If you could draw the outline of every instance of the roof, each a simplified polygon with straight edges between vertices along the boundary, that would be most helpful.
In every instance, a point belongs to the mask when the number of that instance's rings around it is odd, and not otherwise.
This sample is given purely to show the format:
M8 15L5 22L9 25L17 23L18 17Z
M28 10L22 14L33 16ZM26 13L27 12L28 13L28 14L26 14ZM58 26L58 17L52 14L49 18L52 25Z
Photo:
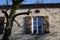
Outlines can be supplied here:
M60 3L55 3L57 4L24 4L19 6L18 8L23 8L21 9L26 8L24 9L29 8L60 8ZM1 4L0 9L4 7L6 7L6 5L2 5ZM9 8L13 7L11 6L13 5L8 5Z

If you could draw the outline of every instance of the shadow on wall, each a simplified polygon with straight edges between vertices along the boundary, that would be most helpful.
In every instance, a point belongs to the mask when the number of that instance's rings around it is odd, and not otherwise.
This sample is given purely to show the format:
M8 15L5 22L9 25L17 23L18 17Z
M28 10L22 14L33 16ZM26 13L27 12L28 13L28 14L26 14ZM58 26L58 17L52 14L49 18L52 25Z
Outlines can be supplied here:
M26 27L25 16L23 19L24 24L23 22L23 34L26 34Z
M37 35L27 34L27 33L26 29L27 31L26 25L27 27L26 23L26 19L24 18L23 17L24 23L22 29L23 27L23 31L22 32L24 33L20 34L18 32L18 34L14 36L15 37L10 40L55 40L56 37L58 36L57 33L59 32L55 32L47 34L41 35ZM54 39L53 39L53 38L54 38Z
M24 22L24 24L23 25L25 34L31 34L31 17L30 16L28 17L23 18Z
M23 18L24 22L23 26L24 28L24 32L27 34L31 34L31 24L32 26L31 20L31 16L26 16L28 17ZM40 16L38 17L43 19L43 25L44 29L43 27L44 33L45 34L51 33L49 31L49 21L47 20L49 20L48 16ZM39 21L41 21L40 19Z

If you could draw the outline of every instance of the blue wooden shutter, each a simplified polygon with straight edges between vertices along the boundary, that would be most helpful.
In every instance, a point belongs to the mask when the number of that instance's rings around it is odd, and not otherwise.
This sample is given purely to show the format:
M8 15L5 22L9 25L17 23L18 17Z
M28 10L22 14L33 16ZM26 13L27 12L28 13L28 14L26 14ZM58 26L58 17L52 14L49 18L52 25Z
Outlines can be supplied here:
M5 18L4 17L0 17L0 34L4 33L3 32L4 26L4 22Z

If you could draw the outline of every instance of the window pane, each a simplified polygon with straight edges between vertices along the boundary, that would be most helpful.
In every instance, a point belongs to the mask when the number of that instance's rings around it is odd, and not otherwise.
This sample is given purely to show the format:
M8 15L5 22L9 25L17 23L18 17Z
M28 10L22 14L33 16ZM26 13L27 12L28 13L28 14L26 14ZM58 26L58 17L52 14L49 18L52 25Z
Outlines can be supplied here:
M43 30L42 26L43 28L43 20L40 16L40 18L38 18L38 30L39 34L44 32L41 31Z
M38 21L41 22L42 22L42 18L38 18Z
M38 26L42 26L42 23L40 22L38 22Z
M37 26L33 26L34 30L37 30Z
M34 23L32 24L37 26L37 22L32 22Z
M37 30L34 30L34 33L37 33Z
M43 26L38 26L38 29L41 29L42 27Z
M38 26L42 26L43 24L43 19L42 18L38 18Z
M34 33L37 33L37 26L33 26L34 28Z
M37 18L33 18L33 21L37 21Z

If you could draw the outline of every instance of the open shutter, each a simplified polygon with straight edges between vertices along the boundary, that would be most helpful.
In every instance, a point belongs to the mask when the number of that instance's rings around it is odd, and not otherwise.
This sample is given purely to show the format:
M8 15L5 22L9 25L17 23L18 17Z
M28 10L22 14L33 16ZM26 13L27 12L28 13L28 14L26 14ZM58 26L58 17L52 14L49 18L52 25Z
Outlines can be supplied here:
M49 29L49 22L48 18L49 20L48 16L39 16L42 18L43 22L44 23L41 22L43 26L42 25L43 29L43 33L49 33L50 32ZM26 33L28 33L28 34L32 32L31 30L32 20L31 16L27 16L25 19L25 21ZM40 26L41 26L41 25L40 24ZM39 30L40 30L40 29L39 28Z
M29 33L27 34L31 33L31 16L28 16L25 18L26 22L26 33Z
M48 16L44 16L46 17L43 17L44 22L43 27L44 25L44 33L49 33L49 23Z
M4 26L4 22L5 18L4 17L0 17L0 34L4 33L3 32Z

